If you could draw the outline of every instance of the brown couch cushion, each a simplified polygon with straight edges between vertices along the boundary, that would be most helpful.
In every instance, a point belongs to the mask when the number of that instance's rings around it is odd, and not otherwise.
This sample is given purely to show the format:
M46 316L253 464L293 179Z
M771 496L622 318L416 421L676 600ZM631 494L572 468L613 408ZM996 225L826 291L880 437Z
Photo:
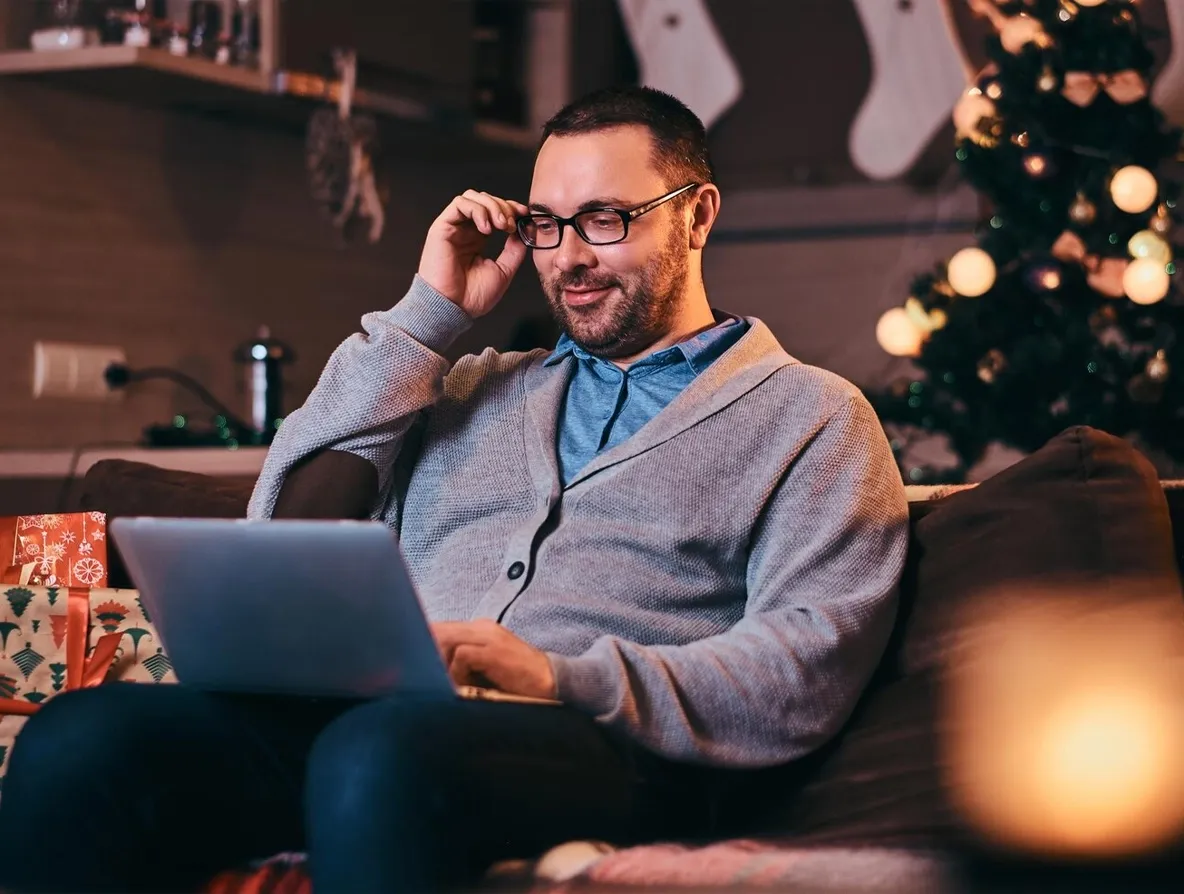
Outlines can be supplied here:
M977 486L920 506L912 524L910 552L904 579L895 659L901 672L908 674L936 668L946 654L960 614L974 597L1036 589L1077 594L1113 594L1124 599L1144 596L1170 603L1174 611L1184 605L1167 502L1153 466L1127 442L1093 428L1077 427L1065 431L1029 457Z
M756 828L741 831L789 837L795 845L870 845L890 847L928 847L949 845L958 831L956 819L943 794L934 727L937 717L938 693L936 675L922 674L881 684L870 690L840 736L793 768L772 772L771 784L783 793L778 802L755 821Z
M1004 592L1022 598L1034 583L1082 594L1149 597L1160 601L1174 618L1184 619L1184 605L1164 494L1149 463L1125 442L1086 427L1066 431L1037 452L976 488L912 507L912 536L896 633L875 680L848 725L835 741L788 772L783 797L765 821L763 830L798 841L945 847L968 840L942 788L938 748L940 671L954 641L960 611L975 596Z

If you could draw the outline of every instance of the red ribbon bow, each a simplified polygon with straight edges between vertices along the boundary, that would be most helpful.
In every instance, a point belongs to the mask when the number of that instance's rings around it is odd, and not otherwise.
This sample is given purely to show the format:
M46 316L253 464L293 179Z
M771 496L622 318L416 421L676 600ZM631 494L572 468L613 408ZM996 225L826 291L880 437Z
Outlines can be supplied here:
M1085 71L1066 72L1062 93L1069 101L1082 108L1092 105L1099 92L1103 90L1117 103L1125 105L1138 101L1146 97L1148 93L1148 86L1141 74L1133 69L1110 74L1097 74Z
M103 682L114 660L122 637L121 633L108 634L99 638L89 660L86 655L89 627L89 588L73 587L68 589L66 637L66 690L95 687ZM41 706L21 699L0 698L0 715L33 715Z

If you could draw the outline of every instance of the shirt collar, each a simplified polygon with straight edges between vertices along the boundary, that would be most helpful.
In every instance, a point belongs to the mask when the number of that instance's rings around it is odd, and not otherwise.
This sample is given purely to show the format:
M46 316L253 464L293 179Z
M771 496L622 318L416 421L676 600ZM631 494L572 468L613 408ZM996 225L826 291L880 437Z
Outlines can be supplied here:
M679 357L687 362L695 373L699 374L732 345L734 328L743 323L742 319L733 315L716 312L717 325L678 344L646 356L632 364L630 368L641 366L666 366ZM590 354L571 340L564 332L558 341L555 349L544 362L544 366L554 365L570 355L582 360L609 362Z

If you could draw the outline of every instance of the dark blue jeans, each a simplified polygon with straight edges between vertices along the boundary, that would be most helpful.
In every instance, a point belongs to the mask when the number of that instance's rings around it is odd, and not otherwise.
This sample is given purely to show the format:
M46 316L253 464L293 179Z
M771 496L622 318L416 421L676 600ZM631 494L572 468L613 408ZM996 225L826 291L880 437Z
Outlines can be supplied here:
M670 837L698 837L712 831L719 774L669 763L611 737L589 719L569 709L484 702L393 700L363 703L206 694L179 686L112 684L59 696L31 718L17 740L0 804L0 889L7 891L193 891L218 872L280 851L309 850L315 891L425 891L469 884L498 859L531 857L564 840L591 838L627 843Z

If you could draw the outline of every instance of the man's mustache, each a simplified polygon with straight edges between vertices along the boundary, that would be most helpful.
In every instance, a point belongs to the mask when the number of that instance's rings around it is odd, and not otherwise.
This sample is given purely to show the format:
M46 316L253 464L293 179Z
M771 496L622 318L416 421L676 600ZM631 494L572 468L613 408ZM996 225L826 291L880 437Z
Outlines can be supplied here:
M556 294L568 289L592 290L605 289L618 285L617 281L610 279L601 279L584 275L560 274L552 280L551 285Z

